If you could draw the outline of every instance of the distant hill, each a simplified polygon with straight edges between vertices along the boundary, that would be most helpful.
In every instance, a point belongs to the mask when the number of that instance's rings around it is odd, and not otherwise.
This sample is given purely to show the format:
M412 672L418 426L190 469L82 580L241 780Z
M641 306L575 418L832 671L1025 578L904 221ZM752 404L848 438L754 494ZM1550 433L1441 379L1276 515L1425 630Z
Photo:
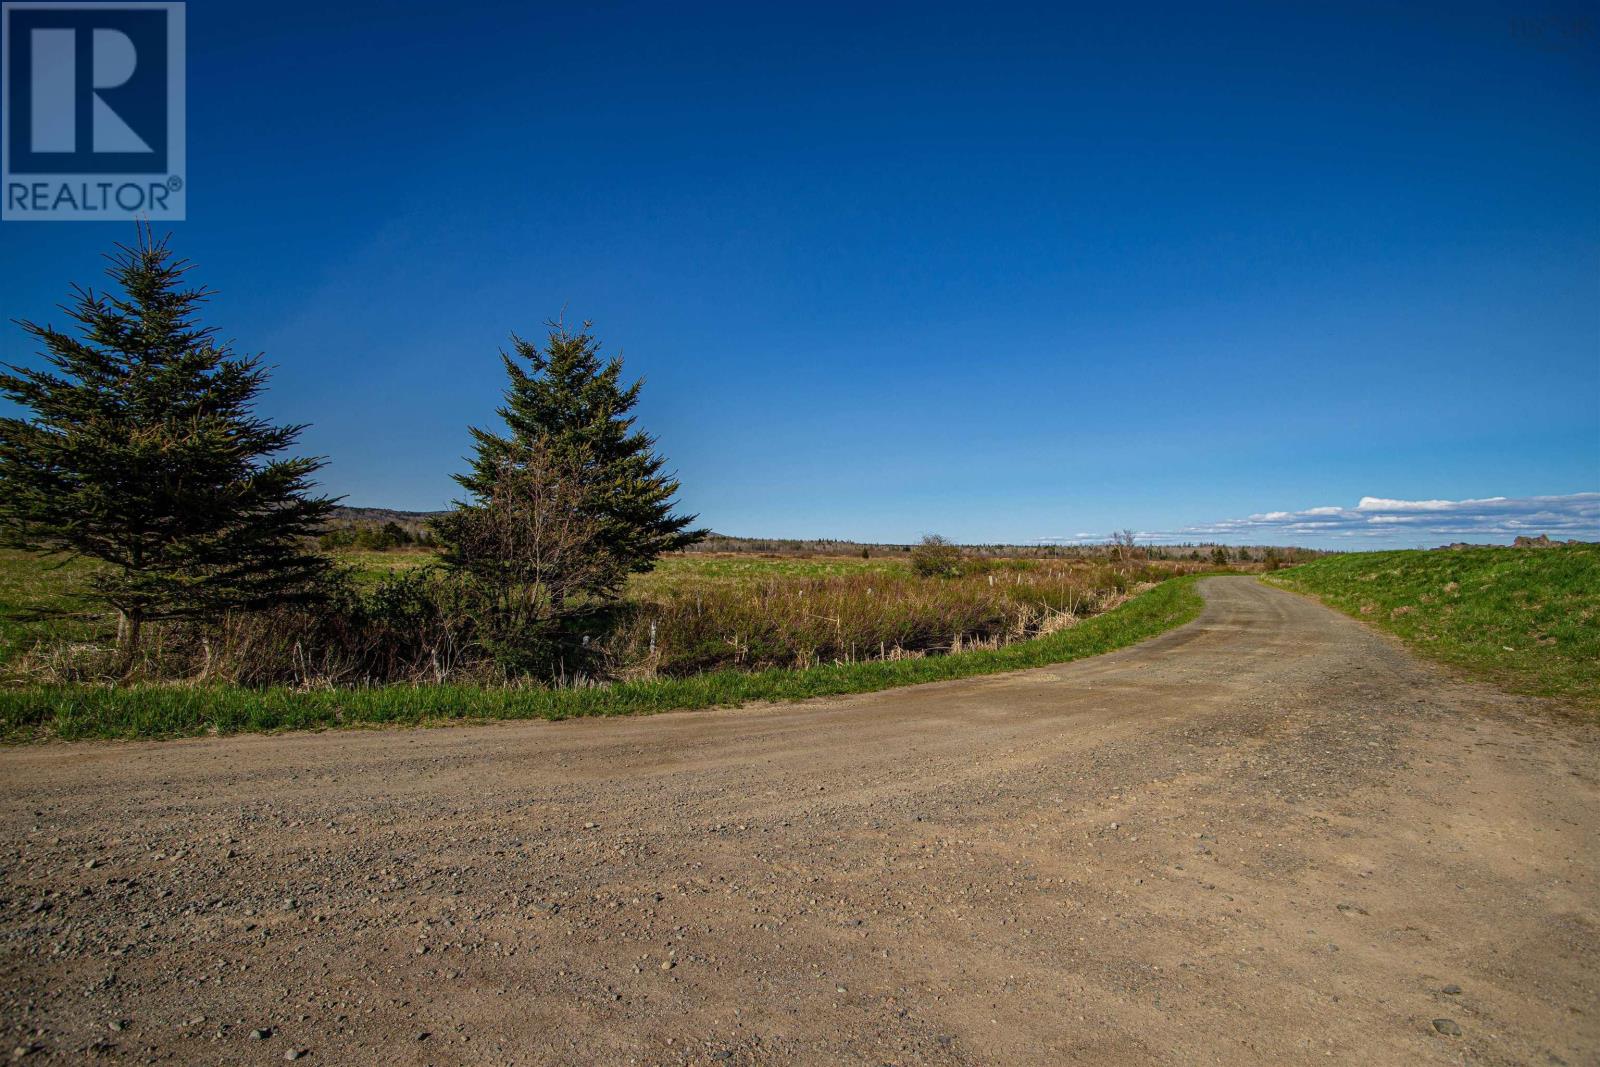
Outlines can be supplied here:
M425 529L429 519L444 513L440 511L408 511L380 508L340 506L334 509L326 526L332 530L356 527L378 527L390 522L395 523L413 537L419 536Z

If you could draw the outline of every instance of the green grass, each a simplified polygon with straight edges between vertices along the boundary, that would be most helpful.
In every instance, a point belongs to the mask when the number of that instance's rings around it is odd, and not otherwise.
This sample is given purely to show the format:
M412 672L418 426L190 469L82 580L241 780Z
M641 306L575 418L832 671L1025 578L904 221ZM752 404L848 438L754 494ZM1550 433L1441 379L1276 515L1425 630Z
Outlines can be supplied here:
M746 673L733 671L576 689L527 689L469 686L394 686L347 690L246 689L234 687L155 686L58 686L0 690L0 739L11 742L46 739L155 738L376 724L420 724L475 720L520 719L651 713L865 692L1067 662L1130 645L1196 618L1202 603L1191 577L1161 583L1116 609L1049 636L996 649L925 658Z
M32 554L11 550L0 550L0 673L26 649L39 641L75 641L92 639L102 628L93 620L93 610L74 597L73 591L82 584L92 565L79 561L60 565ZM79 611L87 614L83 617L26 618L27 611Z
M1515 692L1556 698L1590 710L1600 709L1600 545L1588 544L1535 549L1489 547L1428 551L1402 551L1326 557L1270 576L1268 582L1315 596L1327 604L1397 635L1415 650Z
M348 548L341 548L329 553L341 564L352 568L358 582L370 585L391 574L413 569L436 561L438 557L435 553L426 549L399 549L388 551Z

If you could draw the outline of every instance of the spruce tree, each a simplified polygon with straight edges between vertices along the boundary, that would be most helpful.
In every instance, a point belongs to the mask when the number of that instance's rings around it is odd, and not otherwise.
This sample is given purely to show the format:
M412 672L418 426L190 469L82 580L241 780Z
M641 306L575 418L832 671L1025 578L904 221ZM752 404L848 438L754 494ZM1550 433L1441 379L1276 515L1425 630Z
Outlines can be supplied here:
M655 452L656 438L636 428L633 412L643 380L622 385L622 357L603 358L588 322L575 334L555 322L543 349L513 334L513 352L500 354L510 382L499 412L509 432L504 435L472 427L476 451L471 470L456 479L480 503L490 498L507 463L514 463L526 448L540 448L559 468L576 471L582 482L583 512L600 523L599 545L628 571L648 571L660 554L688 546L703 538L707 531L689 528L696 517L672 514L679 482L663 471L666 460Z
M163 619L212 617L232 608L254 609L313 597L330 561L306 547L336 501L309 495L311 477L323 464L316 458L275 458L293 445L304 426L275 426L252 410L268 375L258 356L239 357L196 319L209 291L187 285L188 262L174 259L166 242L143 227L134 246L118 245L106 272L120 292L106 293L75 286L73 303L60 309L76 324L75 335L29 321L18 324L42 345L44 369L2 365L0 392L32 415L0 418L0 545L98 561L86 593L118 611L118 643L125 669L132 666L143 623Z

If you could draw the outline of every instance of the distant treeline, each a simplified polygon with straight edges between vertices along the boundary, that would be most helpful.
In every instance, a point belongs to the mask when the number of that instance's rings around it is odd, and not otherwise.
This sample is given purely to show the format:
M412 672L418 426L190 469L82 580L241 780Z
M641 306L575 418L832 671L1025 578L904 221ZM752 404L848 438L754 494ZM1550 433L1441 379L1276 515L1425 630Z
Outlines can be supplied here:
M965 556L978 558L1093 560L1129 558L1174 561L1206 561L1219 564L1277 562L1286 565L1331 554L1325 551L1294 546L1249 545L1237 546L1198 542L1164 545L1129 544L1109 539L1105 544L1029 545L997 543L962 545ZM429 521L448 512L424 512L362 507L337 507L329 518L321 542L325 548L351 547L374 551L432 544ZM683 551L690 554L746 554L790 557L837 556L880 558L910 555L916 545L826 538L760 538L713 533Z
M1285 564L1303 561L1329 554L1325 551L1292 546L1228 546L1201 542L1166 545L1125 544L1109 540L1102 544L1059 545L975 544L961 546L968 557L1043 559L1115 559L1126 558L1180 561L1209 561L1219 563L1280 561ZM829 538L799 539L742 537L713 533L684 551L694 553L756 554L784 556L858 556L870 558L910 554L916 546L912 544L868 543Z
M405 544L421 542L426 543L431 537L429 526L430 520L449 513L445 511L427 512L407 511L379 508L336 506L322 528L329 533L351 530L381 530L395 528L410 539L400 543Z
M365 522L353 522L326 529L318 538L319 546L326 550L349 549L380 551L412 547L431 547L434 543L432 535L426 526L414 531L391 519L383 523Z

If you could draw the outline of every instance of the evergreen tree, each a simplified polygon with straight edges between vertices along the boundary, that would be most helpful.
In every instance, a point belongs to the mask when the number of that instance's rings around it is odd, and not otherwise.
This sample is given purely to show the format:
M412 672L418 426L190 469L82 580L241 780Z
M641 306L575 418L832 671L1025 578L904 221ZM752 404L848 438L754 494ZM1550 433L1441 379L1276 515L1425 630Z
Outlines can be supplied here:
M507 436L472 427L477 452L470 471L456 479L479 503L489 500L506 466L530 448L542 449L559 469L579 472L583 513L599 522L598 546L628 571L649 571L658 555L685 547L703 538L707 531L689 528L696 517L672 514L679 482L663 470L666 461L655 452L656 438L636 428L633 414L643 380L623 386L621 357L604 358L587 322L578 333L570 333L558 323L552 324L545 349L512 335L513 354L500 353L510 382L499 412L509 431Z
M144 227L133 247L118 245L107 271L120 295L75 286L73 304L60 309L76 323L78 337L26 320L18 324L43 345L44 370L2 365L0 392L32 413L30 418L0 418L0 545L103 561L89 580L89 594L118 611L118 643L125 669L131 667L145 621L214 616L230 608L254 609L313 597L330 561L306 548L335 501L307 495L320 459L274 457L294 444L303 426L276 426L254 414L253 405L268 376L258 357L238 357L196 318L209 292L185 285L188 262L174 259L165 243Z

